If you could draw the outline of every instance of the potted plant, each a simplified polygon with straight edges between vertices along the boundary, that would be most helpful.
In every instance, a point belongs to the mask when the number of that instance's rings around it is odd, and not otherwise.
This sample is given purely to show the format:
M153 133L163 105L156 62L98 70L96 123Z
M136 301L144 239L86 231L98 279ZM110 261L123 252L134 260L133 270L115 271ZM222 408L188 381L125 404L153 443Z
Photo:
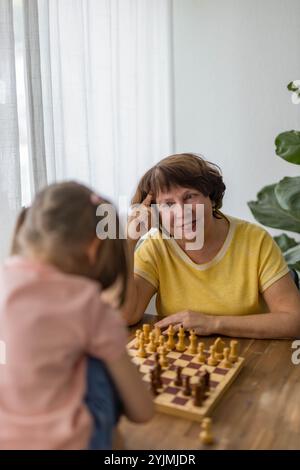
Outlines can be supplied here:
M253 215L258 222L266 226L291 232L300 233L300 176L294 177L285 177L277 183L266 186L257 194L257 200L248 202L248 205ZM291 130L280 134L275 138L276 153L279 157L292 164L300 165L300 131ZM300 242L289 236L286 233L273 237L281 249L290 268L295 270L300 273ZM296 104L300 103L300 79L291 83L286 87L293 92L292 101Z

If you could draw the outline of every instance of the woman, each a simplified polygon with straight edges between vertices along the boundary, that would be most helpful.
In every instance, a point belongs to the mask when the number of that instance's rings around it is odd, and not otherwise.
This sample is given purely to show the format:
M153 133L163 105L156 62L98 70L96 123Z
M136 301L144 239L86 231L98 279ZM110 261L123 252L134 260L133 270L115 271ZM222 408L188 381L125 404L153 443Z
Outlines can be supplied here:
M141 319L152 296L157 293L156 303L158 314L165 317L156 324L164 329L173 323L176 330L182 323L185 328L194 328L199 335L218 334L232 336L259 338L277 338L296 337L300 335L300 295L294 283L278 246L264 229L256 225L224 214L220 211L225 187L218 167L193 154L180 154L165 158L147 172L140 182L132 203L140 203L149 211L151 204L156 203L159 207L160 229L154 233L149 233L136 250L137 238L132 236L132 227L143 221L139 210L131 216L128 223L129 243L133 266L128 297L123 313L129 324L134 324ZM204 208L204 224L199 225L204 231L204 245L197 249L189 249L191 228L199 230L196 207L202 204ZM190 220L186 221L173 208L184 208L187 203L192 208ZM183 231L183 238L175 238L174 233L179 224ZM163 226L166 220L169 227ZM164 236L167 230L169 239Z

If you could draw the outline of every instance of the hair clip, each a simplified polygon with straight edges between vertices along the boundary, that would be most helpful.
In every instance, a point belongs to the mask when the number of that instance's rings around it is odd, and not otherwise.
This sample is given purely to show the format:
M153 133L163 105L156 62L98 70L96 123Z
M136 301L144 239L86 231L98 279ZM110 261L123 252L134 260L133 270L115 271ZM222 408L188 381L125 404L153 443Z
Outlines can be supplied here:
M101 196L99 196L95 193L91 193L90 195L90 199L91 203L95 205L99 205L102 201L100 197Z

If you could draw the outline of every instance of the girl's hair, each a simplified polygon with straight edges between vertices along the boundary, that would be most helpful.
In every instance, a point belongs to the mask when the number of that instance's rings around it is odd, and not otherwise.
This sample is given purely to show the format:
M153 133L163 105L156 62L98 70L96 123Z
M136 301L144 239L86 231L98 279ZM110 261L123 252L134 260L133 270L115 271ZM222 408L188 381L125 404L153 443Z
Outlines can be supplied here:
M75 182L66 182L50 185L37 194L31 207L22 210L17 221L11 247L12 254L22 254L29 251L36 253L46 261L54 265L62 271L67 273L81 275L99 281L104 289L113 285L116 281L121 280L122 286L120 297L120 306L124 303L126 294L128 270L126 240L119 238L119 220L115 210L116 220L115 237L104 239L100 241L94 265L90 262L87 252L88 245L95 239L97 226L103 218L96 215L97 205L110 203L98 197L89 188Z
M222 207L222 202L226 187L223 180L220 168L217 165L207 161L202 157L198 155L189 153L170 155L163 159L144 174L140 181L136 192L132 200L132 204L140 204L150 192L154 195L152 202L154 202L158 193L167 191L172 187L177 186L186 187L198 190L205 196L210 198L214 207L213 215L218 218L219 216L218 210Z

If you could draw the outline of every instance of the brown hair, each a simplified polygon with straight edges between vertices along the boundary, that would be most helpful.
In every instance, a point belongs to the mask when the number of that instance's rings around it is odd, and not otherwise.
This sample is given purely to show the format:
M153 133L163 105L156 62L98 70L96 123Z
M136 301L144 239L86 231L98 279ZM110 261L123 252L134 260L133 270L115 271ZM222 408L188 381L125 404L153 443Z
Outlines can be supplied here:
M83 185L73 182L65 182L50 185L37 194L30 208L22 210L17 221L12 243L12 254L21 254L28 250L37 253L62 271L72 274L81 275L99 281L104 289L113 285L119 278L122 282L122 291L120 297L120 306L124 303L127 285L127 259L126 240L118 238L119 228L119 220L116 214L116 238L107 238L100 241L97 256L97 260L92 267L86 252L88 245L95 239L97 225L104 218L96 215L97 206L101 204L110 204L100 197L99 204L93 200L93 191Z
M141 179L135 194L132 200L132 204L136 204L141 203L150 192L153 194L153 203L159 192L168 190L174 186L186 187L199 190L205 197L210 197L214 207L214 216L218 218L218 212L221 207L224 194L226 187L223 180L220 168L217 165L205 160L204 158L198 155L189 153L170 155L163 159L149 170L145 174Z

